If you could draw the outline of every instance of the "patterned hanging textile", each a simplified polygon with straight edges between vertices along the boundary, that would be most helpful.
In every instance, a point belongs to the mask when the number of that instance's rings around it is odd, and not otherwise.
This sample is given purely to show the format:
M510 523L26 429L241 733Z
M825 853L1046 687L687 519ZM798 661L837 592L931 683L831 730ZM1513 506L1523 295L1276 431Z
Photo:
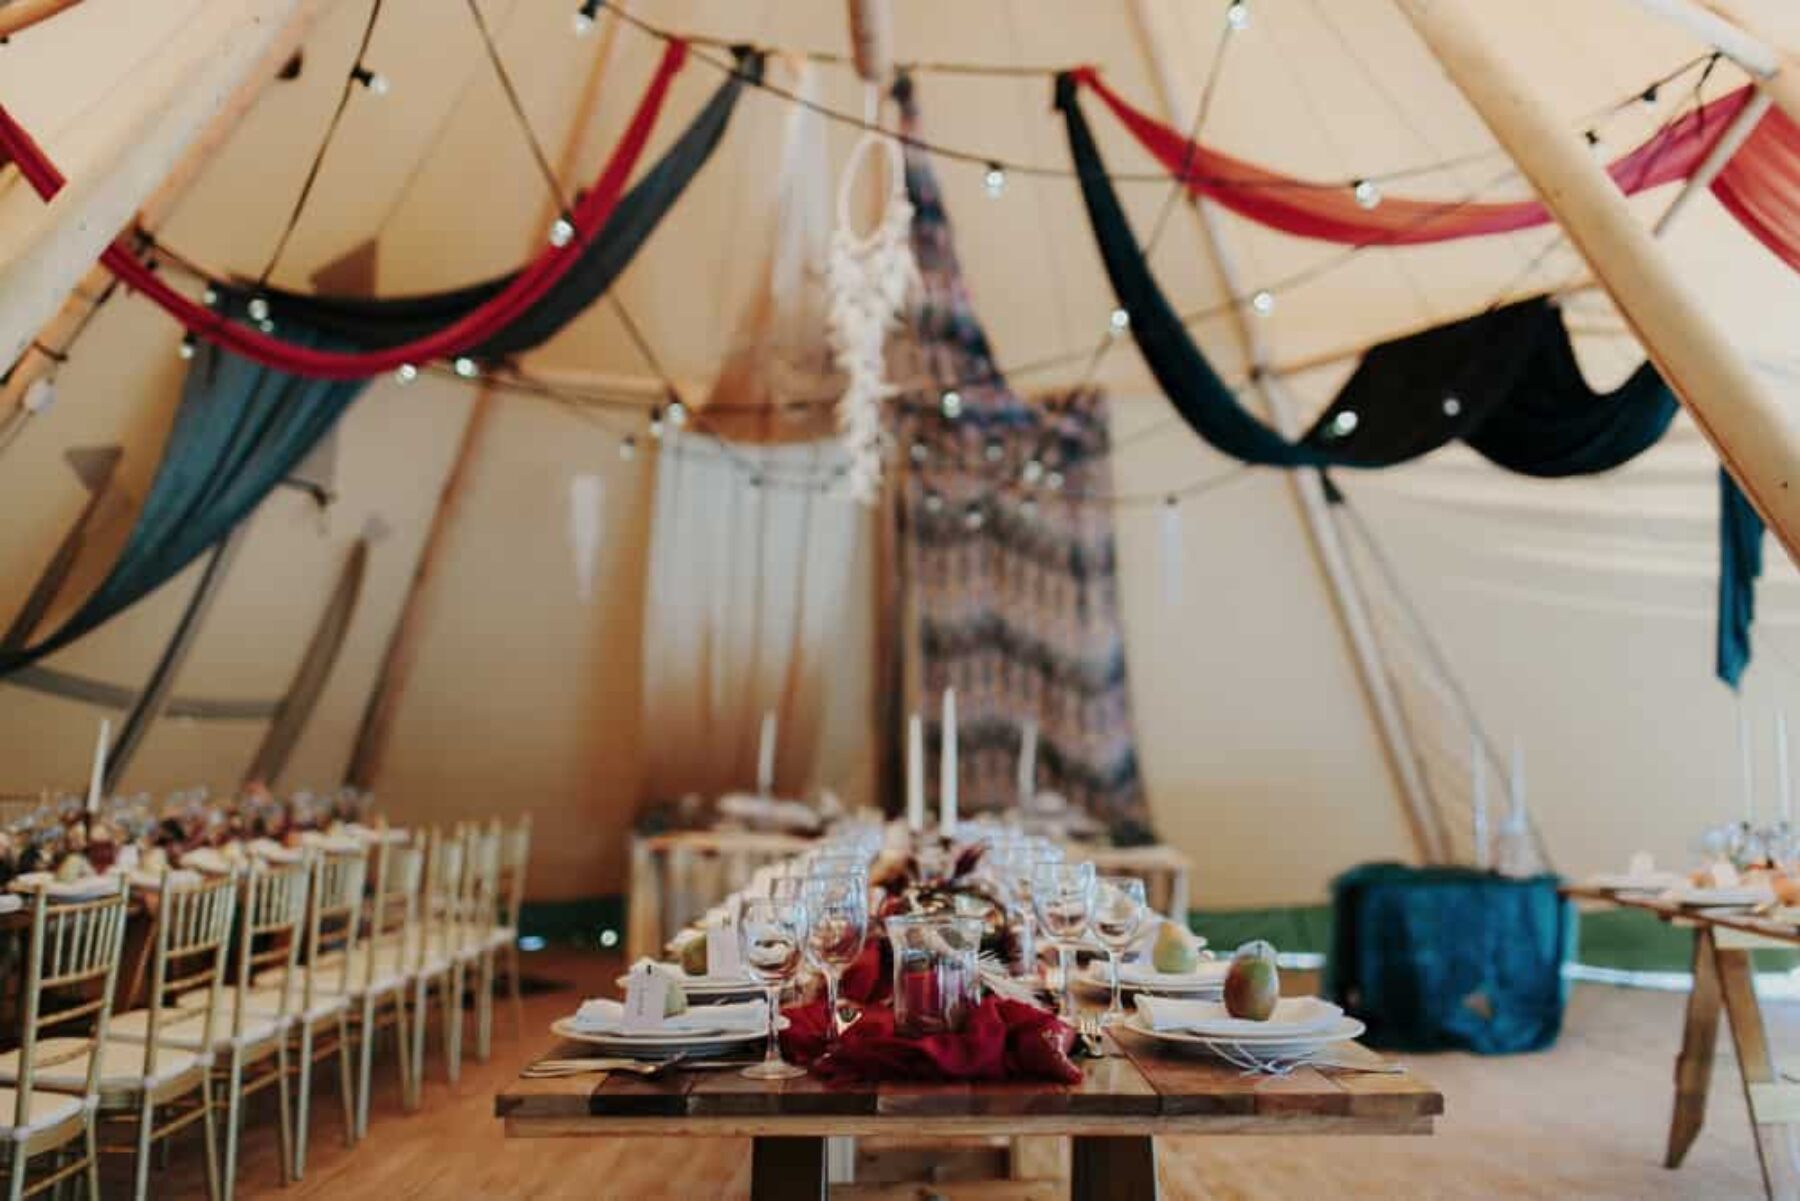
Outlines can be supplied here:
M1040 731L1036 788L1056 793L1127 843L1151 838L1130 713L1111 506L1091 498L1110 494L1109 433L1102 396L1091 389L1024 402L1001 377L963 281L937 182L924 152L906 150L906 183L913 207L912 248L923 278L903 335L888 350L893 379L936 382L932 388L913 387L895 400L897 525L920 707L934 753L941 739L939 698L946 687L956 688L959 714L959 801L964 814L1010 808L1019 800L1015 781L1023 721L1035 720ZM917 112L909 79L897 85L905 132L916 133Z

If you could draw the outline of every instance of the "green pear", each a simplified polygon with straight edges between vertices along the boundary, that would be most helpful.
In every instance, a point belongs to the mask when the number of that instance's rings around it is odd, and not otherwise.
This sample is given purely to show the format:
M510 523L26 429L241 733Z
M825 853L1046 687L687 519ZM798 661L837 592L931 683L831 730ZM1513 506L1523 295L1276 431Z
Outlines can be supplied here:
M1198 965L1198 952L1190 935L1175 922L1164 920L1160 926L1152 947L1152 964L1156 971L1167 974L1184 974L1194 972Z
M702 931L698 936L691 939L682 945L679 956L681 969L689 975L706 976L708 964L707 935Z
M1264 1022L1270 1018L1280 997L1280 983L1274 948L1265 941L1258 940L1241 946L1233 956L1224 985L1223 995L1227 1011L1232 1017Z

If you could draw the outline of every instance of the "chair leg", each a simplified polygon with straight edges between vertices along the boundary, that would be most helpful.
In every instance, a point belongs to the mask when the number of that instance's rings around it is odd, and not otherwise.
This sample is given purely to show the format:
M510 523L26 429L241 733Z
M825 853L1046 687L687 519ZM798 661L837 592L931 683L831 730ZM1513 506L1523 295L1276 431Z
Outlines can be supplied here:
M100 1191L99 1156L96 1115L91 1113L87 1115L84 1131L86 1166L86 1178L88 1201L100 1201ZM23 1167L22 1162L20 1168L22 1173Z
M409 1083L411 1107L416 1109L421 1104L423 1087L428 1006L431 993L430 978L421 974L415 983L411 1034L412 1044Z
M285 1031L278 1037L276 1050L277 1068L277 1095L279 1115L279 1139L281 1170L281 1180L284 1187L291 1183L294 1164L294 1142L290 1098L287 1085L288 1075L288 1042Z
M463 980L462 968L459 961L449 967L443 980L441 989L444 1050L446 1063L446 1077L452 1085L458 1082L460 1075L461 1045L461 1023Z
M291 1172L292 1178L296 1181L303 1179L308 1136L311 1084L313 1064L313 1042L314 1030L311 1021L303 1021L299 1041L299 1057L297 1065L297 1102ZM285 1099L287 1085L284 1077L281 1087Z
M506 943L507 971L513 1019L513 1032L515 1041L522 1039L524 1032L524 1021L522 995L521 953L516 938Z
M241 1100L243 1065L243 1050L233 1045L228 1075L227 1114L224 1136L224 1154L221 1193L225 1201L232 1201L234 1195L242 1117Z
M407 1000L405 986L394 988L390 995L395 1014L396 1049L403 1111L410 1112L416 1109L417 1103L414 1093L415 1072L411 1054L412 1044L409 1028Z
M338 1029L338 1069L341 1099L346 1131L346 1146L354 1146L357 1140L350 1047L347 1012L340 1011L337 1017Z
M20 1201L24 1194L25 1181L29 1166L29 1159L23 1151L23 1144L15 1144L8 1159L7 1180L7 1194L9 1201ZM90 1114L90 1130L92 1118Z
M359 1140L367 1135L374 1036L375 997L371 994L362 997L360 1017L355 1119L355 1138Z
M221 1201L218 1136L210 1070L203 1070L201 1078L201 1089L203 1110L202 1123L204 1138L206 1183L209 1201Z
M495 955L492 947L482 950L476 997L477 1012L476 1053L477 1060L484 1063L488 1060L491 1048Z
M134 1176L133 1195L134 1201L145 1201L148 1194L148 1178L152 1148L151 1141L155 1105L146 1093L141 1103L137 1144L134 1165Z

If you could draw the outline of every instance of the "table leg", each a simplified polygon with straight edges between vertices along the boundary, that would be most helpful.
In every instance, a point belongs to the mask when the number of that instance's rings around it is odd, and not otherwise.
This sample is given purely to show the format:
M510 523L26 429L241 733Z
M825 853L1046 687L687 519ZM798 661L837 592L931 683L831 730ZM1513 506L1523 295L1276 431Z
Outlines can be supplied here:
M1070 1201L1155 1201L1158 1192L1153 1139L1149 1136L1115 1137L1079 1137L1072 1138Z
M1721 1001L1711 933L1705 927L1694 930L1693 984L1687 1004L1682 1047L1675 1066L1675 1100L1664 1167L1677 1168L1703 1125L1714 1060Z
M751 1194L752 1201L824 1201L827 1196L826 1139L814 1137L758 1137L753 1140Z
M1768 1044L1753 986L1753 970L1748 949L1718 947L1715 942L1714 959L1720 992L1729 1022L1768 1196L1775 1201L1800 1201L1800 1165L1796 1161L1790 1112L1775 1113L1778 1076Z

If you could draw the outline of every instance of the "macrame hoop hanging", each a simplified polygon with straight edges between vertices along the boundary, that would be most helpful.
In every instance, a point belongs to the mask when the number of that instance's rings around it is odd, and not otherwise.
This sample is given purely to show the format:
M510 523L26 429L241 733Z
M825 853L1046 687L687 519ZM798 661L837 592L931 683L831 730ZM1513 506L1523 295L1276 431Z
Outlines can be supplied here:
M859 138L842 171L836 201L836 221L828 261L829 321L834 357L847 382L838 410L840 440L849 461L844 483L852 498L871 505L878 496L881 479L882 404L898 390L886 379L885 345L888 332L899 324L903 306L920 278L909 240L914 209L906 194L903 155L895 139L871 130ZM857 234L850 214L854 184L865 160L873 161L877 152L886 155L887 189L881 216L867 236ZM872 108L876 91L868 90Z

